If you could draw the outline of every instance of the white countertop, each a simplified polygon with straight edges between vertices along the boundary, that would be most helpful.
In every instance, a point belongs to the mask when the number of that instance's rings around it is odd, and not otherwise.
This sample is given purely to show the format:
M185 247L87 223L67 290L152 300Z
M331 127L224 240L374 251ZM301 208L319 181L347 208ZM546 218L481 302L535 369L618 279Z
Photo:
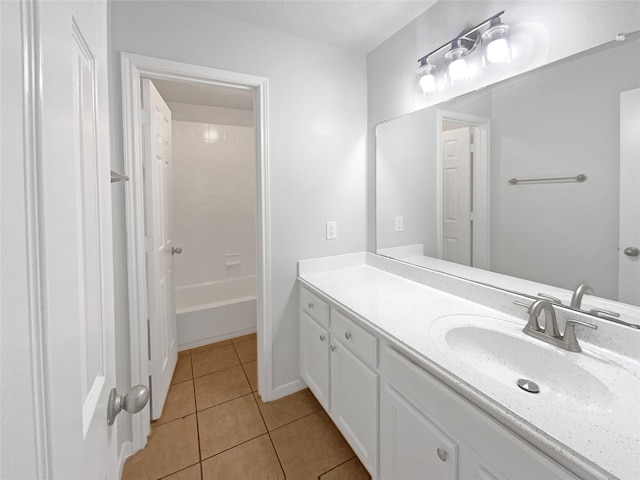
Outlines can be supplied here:
M365 323L396 341L423 360L425 368L466 398L549 455L564 464L574 463L599 478L612 478L605 471L621 479L640 480L640 363L597 346L581 342L584 351L579 354L561 351L561 355L572 355L576 362L589 357L603 359L598 373L607 377L613 405L581 405L579 392L572 398L561 398L557 396L532 395L484 376L448 348L438 330L442 323L435 320L447 315L472 314L476 319L483 316L505 320L505 325L520 329L524 326L524 313L517 317L401 277L364 263L364 256L360 256L361 264L341 268L326 261L314 264L307 261L298 278L361 318ZM579 405L589 416L585 419L583 411L577 420L571 412L580 411ZM556 348L540 342L544 348ZM543 371L545 359L540 359Z

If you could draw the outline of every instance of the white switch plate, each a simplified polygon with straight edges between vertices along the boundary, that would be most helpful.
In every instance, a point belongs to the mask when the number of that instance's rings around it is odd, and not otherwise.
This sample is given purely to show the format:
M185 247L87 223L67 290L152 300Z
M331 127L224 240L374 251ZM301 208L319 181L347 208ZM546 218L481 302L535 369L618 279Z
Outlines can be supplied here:
M395 217L395 232L403 232L404 227L403 226L403 218L402 216L399 216Z
M337 237L337 222L327 222L326 225L326 238L327 240L336 239Z

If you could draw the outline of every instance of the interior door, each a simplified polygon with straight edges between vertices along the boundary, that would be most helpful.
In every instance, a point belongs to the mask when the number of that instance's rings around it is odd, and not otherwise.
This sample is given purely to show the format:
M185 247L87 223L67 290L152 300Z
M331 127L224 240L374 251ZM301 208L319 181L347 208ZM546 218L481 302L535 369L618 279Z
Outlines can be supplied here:
M40 50L34 66L38 82L36 88L40 106L36 110L39 121L37 143L39 176L38 191L38 222L41 262L39 296L42 302L42 314L45 327L43 361L45 367L47 412L46 432L35 432L47 436L49 471L46 478L91 479L118 478L117 427L107 425L107 403L110 391L115 385L115 358L109 126L107 52L107 4L103 1L81 2L42 2L34 2L37 18L33 39Z
M640 119L640 88L621 93L620 100L620 208L619 255L619 301L640 306L640 249Z
M142 97L145 122L143 128L144 132L145 212L145 227L147 239L147 272L150 355L151 418L155 420L161 415L177 360L177 331L174 295L173 244L171 236L172 186L171 112L150 79L142 79Z
M471 174L470 127L466 127L442 132L442 231L443 259L466 265L472 265L471 196Z

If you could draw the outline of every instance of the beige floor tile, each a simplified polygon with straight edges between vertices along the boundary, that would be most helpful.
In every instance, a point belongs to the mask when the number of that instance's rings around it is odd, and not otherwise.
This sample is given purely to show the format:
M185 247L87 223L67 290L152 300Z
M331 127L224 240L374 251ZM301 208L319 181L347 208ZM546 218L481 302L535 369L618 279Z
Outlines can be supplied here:
M229 345L209 350L198 353L191 354L194 378L235 366L240 365L240 361L232 345Z
M249 394L202 411L198 413L198 420L201 456L204 459L245 442L267 432L265 425L253 395Z
M202 480L201 471L201 467L200 463L197 464L180 471L163 478L162 480Z
M147 446L141 451L129 458L124 465L122 480L154 480L176 472L199 462L198 436L196 414L158 426L152 429Z
M226 339L228 340L224 340L217 342L193 348L187 351L191 354L203 352L206 351L224 346L230 345L233 343L231 339Z
M177 362L172 379L171 383L174 384L180 383L189 380L193 378L192 372L191 359L191 355L187 355L183 356L179 356Z
M234 343L234 346L237 352L238 356L243 364L257 360L257 338L252 339L243 341L238 343Z
M255 394L256 400L261 411L268 429L270 431L305 416L320 410L322 408L308 388L274 401L266 403L262 402L259 395Z
M251 388L246 378L243 370L241 366L237 366L222 371L199 377L194 380L196 397L196 402L197 410L199 411L238 397L251 393Z
M190 414L195 413L195 399L193 381L188 381L176 384L170 386L160 419L155 422L155 425L163 424Z
M181 350L183 351L178 351L178 357L186 356L190 355L190 350Z
M371 476L356 456L350 460L320 476L320 480L370 480Z
M337 466L354 456L353 452L325 412L321 410L270 432L272 440L287 477L298 479L305 478L315 478Z
M234 344L242 342L251 339L256 339L257 337L257 333L253 332L255 333L252 333L236 337L232 339L231 339Z
M242 365L247 376L249 383L251 387L252 391L256 392L258 389L257 365L257 360L253 362L249 362Z
M285 478L268 435L263 435L208 459L202 462L203 476L204 480L222 479L233 480L267 479L272 480Z

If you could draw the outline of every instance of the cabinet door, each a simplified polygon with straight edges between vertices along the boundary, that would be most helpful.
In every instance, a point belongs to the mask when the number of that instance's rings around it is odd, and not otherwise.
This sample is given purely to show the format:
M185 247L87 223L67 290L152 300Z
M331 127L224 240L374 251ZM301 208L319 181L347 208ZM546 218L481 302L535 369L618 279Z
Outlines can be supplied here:
M347 347L337 341L332 341L331 348L331 414L338 427L346 438L365 466L374 476L377 471L377 424L378 402L378 375L350 352Z
M458 446L430 420L389 385L384 384L381 394L380 427L380 476L384 479L431 479L436 480L457 478L458 454Z
M299 335L300 343L300 374L325 410L329 410L329 335L327 331L308 315L302 311L300 313Z

